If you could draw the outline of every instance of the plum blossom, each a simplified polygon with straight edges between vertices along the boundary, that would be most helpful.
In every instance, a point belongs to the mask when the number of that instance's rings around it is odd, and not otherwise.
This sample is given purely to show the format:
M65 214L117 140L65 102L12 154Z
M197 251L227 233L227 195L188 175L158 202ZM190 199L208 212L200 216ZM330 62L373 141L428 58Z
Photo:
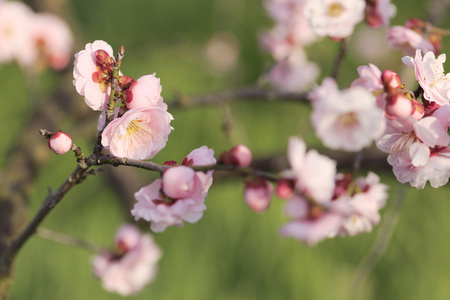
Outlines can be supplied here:
M136 220L143 219L151 223L151 230L155 232L164 232L168 226L183 226L184 222L194 223L200 220L206 207L204 203L205 199L201 185L195 185L196 189L192 191L191 196L186 198L172 199L167 199L165 194L161 193L162 184L165 179L157 179L152 183L140 189L135 195L137 202L131 212Z
M206 146L202 146L202 147L195 149L188 154L183 160L182 165L191 166L205 166L212 165L216 164L216 160L214 157L214 150L209 148ZM210 170L206 172L197 171L196 174L200 179L202 183L203 187L203 193L206 197L208 191L213 181L213 177L212 177L214 170Z
M384 27L388 26L391 18L395 16L397 11L396 6L392 4L390 0L373 0L369 1L366 1L366 6L365 10L366 18L366 22L369 26L373 28Z
M101 280L103 288L108 291L117 293L123 296L128 296L136 293L143 289L143 287L152 281L156 274L158 261L161 257L162 253L150 234L141 234L135 226L126 224L122 226L116 234L114 246L115 252L104 252L97 255L92 259L92 265L94 274Z
M85 101L88 106L94 110L102 111L106 110L110 95L110 90L108 70L103 68L97 60L98 58L103 60L108 59L104 56L112 58L113 54L113 50L111 46L105 42L100 40L97 40L92 43L86 44L85 49L75 54L74 68L73 73L74 80L73 83L75 86L77 91L80 95L85 97ZM96 51L101 51L101 57L97 56Z
M129 109L145 107L157 106L159 102L163 102L161 96L162 87L160 83L160 79L156 77L154 72L154 74L148 75L143 76L134 81L128 89L124 91L124 99Z
M331 199L328 199L327 203L323 203L326 207L313 204L300 195L296 195L287 202L285 209L285 214L293 219L282 227L280 230L280 235L297 238L311 247L326 238L333 237L338 233L350 208L347 202L335 201L331 202Z
M322 90L321 94L325 97L317 97L317 93L312 95L315 100L311 120L317 135L328 148L335 149L340 149L348 151L357 151L371 144L373 140L383 132L384 126L384 119L383 110L377 107L374 96L364 88L356 86L342 91L336 91L333 87L327 96Z
M440 105L443 105L449 102L450 98L450 74L444 74L443 62L444 63L446 59L446 54L442 54L435 58L434 52L426 52L422 59L422 51L418 49L414 58L407 56L402 58L403 63L414 69L416 79L422 88L423 90L423 96L426 100L434 102Z
M353 211L344 220L339 233L341 235L348 235L353 236L362 233L371 231L373 226L378 224L380 220L379 210L384 207L388 196L387 192L387 186L380 183L379 177L375 173L369 172L367 178L360 177L355 180L354 185L355 194L350 196L344 195L343 198L347 199Z
M436 50L432 43L426 39L423 35L409 28L402 26L393 26L387 30L387 38L390 48L401 50L407 55L413 56L417 49L421 49L425 52L431 51L436 52Z
M205 173L200 171L195 171L189 166L202 166L213 165L217 162L214 157L214 151L206 146L191 151L183 161L182 165L178 166L174 161L166 162L165 165L170 165L171 167L164 171L162 178L156 180L152 183L140 189L135 195L137 202L131 212L136 220L143 219L151 223L151 229L155 232L164 232L168 226L183 226L184 222L194 223L200 220L206 207L205 200L212 182L213 169Z
M450 138L447 133L447 126L443 124L448 121L448 114L441 114L446 117L445 121L437 118L440 114L438 109L435 116L430 116L417 120L411 117L402 119L388 120L386 130L382 137L376 141L377 147L383 151L389 153L388 162L393 167L393 171L398 180L402 183L408 182L413 186L417 188L424 188L427 180L435 188L446 184L450 175L450 152L448 146L450 142Z
M351 35L356 24L363 20L364 16L365 2L364 0L308 0L305 5L305 13L309 21L310 26L313 32L314 33L319 36L327 36L335 38L343 38Z
M26 46L21 48L18 54L18 60L24 67L29 67L44 60L47 63L53 68L57 70L61 70L67 66L70 60L73 41L73 36L66 22L62 19L54 15L47 13L34 13L30 22L31 22L30 31L30 37Z
M280 90L288 92L297 92L304 91L313 83L314 83L319 73L319 69L315 63L308 61L303 50L298 50L285 59L276 63L269 72L267 78L274 87Z
M168 112L158 107L152 107L148 108L137 108L129 110L121 117L113 120L107 125L102 134L102 138L101 142L104 147L109 150L112 155L119 157L125 157L133 159L149 159L154 157L160 150L164 148L168 139L168 136L172 129L169 122L174 118Z
M69 135L61 131L58 131L53 134L48 141L49 147L49 148L57 154L63 154L68 152L72 147L72 140Z
M33 11L28 6L21 2L17 1L2 1L0 4L0 62L9 62L16 58L21 49L27 46L31 37L30 29L33 15Z
M334 191L334 179L336 172L336 162L325 156L320 154L315 150L306 151L306 144L300 138L291 137L289 140L287 154L289 162L291 166L291 170L282 175L294 180L296 190L313 199L319 203L323 203L329 201Z

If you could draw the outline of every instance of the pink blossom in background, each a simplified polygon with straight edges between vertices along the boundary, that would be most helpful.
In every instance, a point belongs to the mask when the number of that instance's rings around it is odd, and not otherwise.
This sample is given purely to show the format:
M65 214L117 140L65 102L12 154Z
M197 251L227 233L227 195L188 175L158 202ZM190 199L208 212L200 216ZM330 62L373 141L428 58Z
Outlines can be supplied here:
M119 157L125 157L133 159L149 159L154 157L160 150L164 148L168 139L168 136L172 129L170 122L173 118L171 114L158 107L152 107L148 108L137 108L129 110L121 117L113 120L107 125L102 134L102 145L109 150L112 155Z
M366 1L366 6L365 11L367 24L372 28L385 27L389 26L390 20L392 18L396 15L397 10L395 5L392 4L390 0L373 0L371 1Z
M315 63L308 61L303 51L296 51L287 58L276 63L269 72L267 79L268 79L272 86L279 90L289 92L300 92L305 90L314 83L319 73L319 68Z
M421 50L417 50L414 58L407 56L402 58L402 61L408 66L414 69L416 79L422 88L423 90L423 96L426 100L435 102L440 105L443 105L450 102L450 74L444 74L443 62L444 63L446 59L446 54L441 54L436 59L433 52L428 52L422 57Z
M124 91L124 98L129 109L147 107L157 106L161 96L162 87L160 83L160 79L156 77L154 72L154 74L148 75L143 76L134 81L128 89Z
M426 52L431 51L435 52L437 50L435 48L425 37L413 30L403 26L393 26L387 30L387 37L389 45L392 49L402 50L405 55L413 56L418 48Z
M183 226L184 222L194 223L200 220L206 207L204 203L205 199L201 186L188 198L172 199L165 199L165 195L161 193L162 183L162 179L156 179L154 182L140 189L135 195L137 202L131 212L136 220L143 219L151 223L151 229L155 232L164 232L168 226Z
M257 212L261 212L267 209L270 205L271 200L273 196L274 190L272 185L266 180L262 178L255 178L251 179L245 179L244 198L246 203L252 210Z
M319 99L314 102L314 109L311 115L311 120L317 136L320 138L324 145L332 149L337 149L349 151L358 151L365 147L370 145L384 130L384 115L383 110L376 106L375 97L364 88L356 86L342 91L337 91L333 88L327 96L324 92L324 97Z
M48 141L49 147L52 150L57 154L63 154L68 152L72 147L72 141L69 135L61 131L58 131L53 134Z
M364 0L307 0L304 10L313 33L319 36L328 36L334 38L343 38L351 35L356 24L363 20L364 16L365 2Z
M326 238L334 237L338 232L342 225L349 208L348 203L335 201L330 203L330 199L325 203L321 203L327 207L323 207L314 205L299 195L296 195L287 201L285 208L285 214L293 219L280 229L280 235L296 238L310 246L314 245Z
M351 83L351 87L359 86L363 87L373 94L376 98L376 102L378 107L384 110L386 103L386 95L383 83L381 79L382 72L377 66L373 64L369 64L368 66L363 65L358 67L357 70L359 77Z
M74 79L73 83L75 86L77 91L81 96L85 96L85 103L94 110L106 110L110 95L110 89L109 82L105 81L109 79L107 76L104 81L99 73L97 72L101 71L100 66L98 66L95 52L98 50L103 50L111 57L113 57L113 50L111 46L105 42L100 40L98 40L93 43L88 43L85 47L85 49L75 54L75 58L73 74Z
M229 166L247 167L249 166L252 160L252 154L249 148L244 145L236 145L228 151L223 152L220 156L219 161L220 164L231 165Z
M57 16L47 13L35 13L31 20L30 36L27 46L20 49L18 60L23 66L28 67L38 64L42 60L49 64L53 69L60 70L66 67L70 61L73 42L73 36L71 31L66 22Z
M16 58L23 48L28 46L29 41L31 37L31 24L34 12L29 7L23 3L18 1L2 1L0 4L0 62L9 62Z
M106 252L96 255L92 260L93 272L101 280L103 288L108 291L117 293L123 296L128 296L136 293L140 291L149 283L154 279L157 269L157 263L162 254L160 249L155 243L151 235L147 234L141 234L135 226L129 225L123 225L116 234L115 243L116 252Z
M286 173L287 177L292 177L295 181L295 186L297 191L305 195L319 203L326 203L330 200L333 193L335 184L334 179L336 172L336 162L314 150L306 151L306 144L300 139L295 137L291 137L288 144L287 155L291 168L290 172Z
M366 178L361 177L356 179L354 185L355 190L360 191L351 196L344 196L348 201L353 210L351 214L345 218L340 231L340 235L348 235L353 236L362 233L371 231L373 226L378 224L380 220L379 210L384 207L385 204L388 197L386 185L380 183L379 176L371 172L369 172Z

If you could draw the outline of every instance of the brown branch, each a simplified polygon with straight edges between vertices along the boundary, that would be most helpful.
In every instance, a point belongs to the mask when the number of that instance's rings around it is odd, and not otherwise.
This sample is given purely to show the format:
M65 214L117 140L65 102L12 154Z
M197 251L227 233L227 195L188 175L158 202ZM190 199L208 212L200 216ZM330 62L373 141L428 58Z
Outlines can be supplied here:
M212 106L222 102L230 102L244 99L247 100L256 100L273 101L278 100L283 101L303 103L310 103L306 93L297 93L269 90L265 90L254 86L250 86L235 90L210 93L197 95L193 96L177 95L173 101L168 101L171 109L175 109L200 106Z
M338 55L336 56L332 72L331 77L336 80L337 80L338 74L343 60L347 50L348 38L343 38L341 41L340 45L340 49Z

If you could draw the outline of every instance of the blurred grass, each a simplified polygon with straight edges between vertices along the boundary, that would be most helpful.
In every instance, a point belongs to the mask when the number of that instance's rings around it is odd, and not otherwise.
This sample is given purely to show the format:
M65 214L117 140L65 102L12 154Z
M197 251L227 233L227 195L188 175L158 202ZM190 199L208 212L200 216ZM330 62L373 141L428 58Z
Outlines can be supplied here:
M187 224L182 228L170 228L162 234L154 235L164 253L155 282L131 299L247 299L348 299L350 285L358 265L370 249L378 231L352 238L338 238L325 241L314 248L309 248L295 240L282 238L276 232L286 221L281 200L274 200L270 211L257 215L244 205L242 197L242 181L233 180L214 184L207 199L208 210L198 224ZM270 26L260 1L240 0L221 1L201 0L190 1L81 0L68 2L72 16L78 24L83 43L102 38L116 49L123 44L127 50L122 72L135 78L155 72L161 78L164 99L171 99L175 91L190 94L226 89L253 84L270 63L267 55L260 52L255 33ZM358 299L449 299L450 250L449 188L416 190L405 186L402 190L407 199L388 250L360 291ZM237 142L250 146L256 157L285 152L288 136L301 135L311 147L321 147L309 124L308 107L284 103L254 103L243 100L230 105L235 127L229 140L221 131L221 114L219 108L211 107L174 111L173 131L165 149L154 158L160 163L170 159L180 160L193 149L203 145L213 148L217 155ZM105 292L92 274L89 263L91 253L33 237L20 252L15 270L16 278L9 300L34 299L38 300L123 299L117 295ZM82 185L74 188L46 219L43 226L108 246L118 226L129 218L129 212L122 209L122 201L104 175L90 176ZM5 103L0 111L0 125L3 129L0 147L0 165L4 165L10 148L24 127L32 104L25 89L25 76L15 64L2 66L2 98ZM213 34L226 31L236 37L240 46L240 56L236 68L224 73L213 71L204 55L204 48ZM30 202L30 218L46 196L48 186L56 188L75 166L71 155L53 157L39 173ZM310 48L310 57L321 65L323 77L330 73L337 45L328 39ZM402 24L410 16L423 17L425 1L395 1L399 12L392 24ZM356 66L369 63L366 57L353 55L350 51L341 70L340 85L345 87L357 76ZM400 52L391 52L379 59L381 68L401 68ZM383 182L390 186L390 200L401 195L398 184L390 172L382 175ZM46 75L42 80L42 91L52 90L54 75ZM77 137L76 141L87 153L92 147L92 139ZM76 131L78 125L67 119L67 132ZM154 174L141 173L150 181ZM449 42L444 39L444 52Z

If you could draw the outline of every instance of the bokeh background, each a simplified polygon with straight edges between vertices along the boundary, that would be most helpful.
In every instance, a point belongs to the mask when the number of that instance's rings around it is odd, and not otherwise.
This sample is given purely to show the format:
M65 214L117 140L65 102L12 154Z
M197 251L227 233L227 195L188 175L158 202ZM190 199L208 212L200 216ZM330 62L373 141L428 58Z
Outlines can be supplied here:
M310 108L304 105L279 101L235 101L225 108L231 117L233 128L227 133L222 130L224 107L213 106L171 110L170 102L177 96L236 89L254 84L270 66L271 58L259 48L257 34L273 25L264 10L262 0L94 0L46 0L25 2L36 10L56 13L68 21L76 36L75 53L83 49L86 43L101 39L112 45L115 50L124 44L126 53L121 72L134 78L154 73L161 79L164 97L174 118L172 132L166 147L153 160L159 164L167 160L181 161L190 151L203 145L214 149L217 155L238 143L246 144L258 159L284 155L289 136L302 136L311 147L326 151L314 135L309 122ZM269 210L261 214L254 213L243 203L241 178L230 178L216 172L216 180L206 201L208 208L199 223L169 229L154 238L164 253L156 280L132 299L234 299L349 299L358 268L377 238L378 227L371 233L351 238L338 238L327 240L311 248L295 240L280 237L277 230L288 220L283 215L283 202L275 198ZM397 203L405 199L386 251L359 289L356 299L450 299L450 203L448 186L419 190L398 184L384 161L375 170L390 188L384 215ZM79 104L84 102L72 85L71 65L65 72L48 71L39 75L31 74L13 63L0 66L1 131L0 166L6 169L26 130L30 131L30 119L36 107L47 107L55 127L48 130L65 130L86 153L90 153L96 136L97 113ZM132 222L128 206L133 204L133 192L156 178L154 173L106 166L104 171L75 187L43 222L44 227L109 247L116 229L125 222ZM8 300L121 299L119 295L106 292L92 274L90 260L93 254L83 249L71 247L33 236L18 255L15 270L15 281ZM359 24L351 41L339 78L340 88L348 86L357 76L356 66L371 62L399 73L410 89L415 89L412 72L402 65L400 52L387 50L383 30L368 30L365 24ZM39 164L33 175L33 183L28 186L29 194L27 219L31 218L47 195L49 187L56 189L75 167L75 161L70 154L58 156L48 151L44 138L26 146L37 149ZM309 58L320 65L322 78L329 75L340 44L324 39L308 48ZM432 1L393 1L399 11L391 24L402 25L410 17L426 18L428 12L435 8ZM444 14L439 26L450 28L450 20ZM450 38L444 38L443 53L450 47ZM365 175L368 169L363 160L361 174ZM143 231L149 231L148 224L139 223ZM377 152L367 151L365 158ZM32 128L37 136L39 128Z

